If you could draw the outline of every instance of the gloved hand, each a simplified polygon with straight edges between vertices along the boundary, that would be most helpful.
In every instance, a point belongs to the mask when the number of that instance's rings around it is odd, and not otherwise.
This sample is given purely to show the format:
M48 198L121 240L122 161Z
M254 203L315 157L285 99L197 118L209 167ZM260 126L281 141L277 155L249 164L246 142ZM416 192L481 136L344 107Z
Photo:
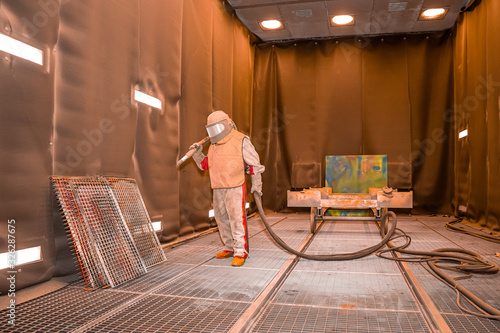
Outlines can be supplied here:
M202 152L203 146L198 145L198 143L193 143L189 148L189 150L196 149L196 150L192 157L194 161L198 164L202 162L205 157L203 153Z
M262 196L263 195L262 190L262 183L261 174L251 175L252 186L251 187L251 193L257 192L258 193Z
M197 149L197 152L202 150L202 146L198 145L197 141L196 143L192 144L189 148L189 150L196 149Z

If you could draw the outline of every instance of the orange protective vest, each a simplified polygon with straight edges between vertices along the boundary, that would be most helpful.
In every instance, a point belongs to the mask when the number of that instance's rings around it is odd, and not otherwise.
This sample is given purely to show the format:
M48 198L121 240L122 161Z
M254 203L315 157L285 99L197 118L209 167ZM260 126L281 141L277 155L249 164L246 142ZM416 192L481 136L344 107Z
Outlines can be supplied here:
M208 163L210 175L211 186L213 189L220 188L231 188L241 186L245 181L245 173L242 147L243 139L247 136L233 129L227 136L215 144L211 144L208 151Z

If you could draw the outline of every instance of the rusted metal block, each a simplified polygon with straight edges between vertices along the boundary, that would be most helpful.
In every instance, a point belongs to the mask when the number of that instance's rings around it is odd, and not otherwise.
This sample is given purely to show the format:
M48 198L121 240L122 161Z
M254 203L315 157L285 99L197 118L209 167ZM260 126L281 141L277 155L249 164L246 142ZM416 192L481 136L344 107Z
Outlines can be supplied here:
M287 203L288 207L315 207L320 208L322 199L321 192L322 191L309 189L310 190L300 191L301 192L295 191L287 191Z
M327 199L326 197L325 199L341 200L375 200L370 194L364 193L336 193L329 195Z
M324 188L313 188L304 190L299 192L291 191L287 191L288 207L312 207L321 208L344 209L370 209L393 208L412 208L412 204L413 200L412 191L406 192L398 192L395 190L390 193L384 193L383 189L377 188L370 188L370 193L333 193L331 188L326 187Z
M349 199L343 198L345 196L339 196L339 198L335 198L335 195L332 195L330 199L325 199L321 200L322 207L326 207L336 209L366 209L373 208L377 207L377 200L373 200L368 197L368 198Z
M383 191L379 191L377 194L377 208L413 208L413 191L405 192L399 192L395 191L390 195L385 195Z
M328 198L328 196L332 194L332 188L328 187L325 187L321 188L314 188L304 189L303 192L314 191L319 191L321 194L321 198L323 199Z

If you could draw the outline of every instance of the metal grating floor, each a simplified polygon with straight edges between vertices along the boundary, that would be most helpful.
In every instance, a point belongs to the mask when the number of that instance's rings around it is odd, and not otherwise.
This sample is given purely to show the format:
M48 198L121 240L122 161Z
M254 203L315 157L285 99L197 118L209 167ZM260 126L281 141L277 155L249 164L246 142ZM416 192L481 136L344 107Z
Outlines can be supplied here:
M244 330L250 332L433 332L396 263L373 255L356 260L323 262L304 260L291 261L293 257L279 248L265 231L259 218L249 219L250 256L243 267L231 267L231 259L218 260L212 257L221 247L218 233L209 234L166 249L166 261L150 268L147 273L115 288L84 292L82 280L71 284L64 288L16 306L16 326L8 325L6 310L0 311L0 332L224 332ZM478 252L489 260L500 263L500 258L493 255L500 250L498 244L488 243L480 239L447 231L443 224L452 218L417 216L402 216L398 225L413 238L411 249L430 250L445 246L462 247ZM434 278L420 264L409 264L452 332L500 332L500 322L476 317L461 312L455 303L456 293ZM319 254L355 251L377 243L380 239L377 227L371 222L325 222L305 252ZM309 234L309 216L305 214L274 214L269 218L279 236L297 249ZM477 276L461 282L495 307L500 308L500 274L489 276ZM269 295L265 294L290 262L294 263ZM262 305L251 319L241 325L240 318L251 312L263 298Z

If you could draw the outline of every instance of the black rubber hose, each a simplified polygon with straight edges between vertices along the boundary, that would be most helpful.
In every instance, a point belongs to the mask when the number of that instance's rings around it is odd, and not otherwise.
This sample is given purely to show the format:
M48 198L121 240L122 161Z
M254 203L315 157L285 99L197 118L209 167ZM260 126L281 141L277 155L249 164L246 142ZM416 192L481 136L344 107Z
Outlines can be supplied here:
M276 242L286 251L299 257L311 260L324 261L335 261L359 259L374 253L385 245L391 238L396 230L397 222L397 218L395 214L390 211L385 214L384 215L381 220L381 230L386 230L385 225L388 220L389 216L391 216L393 220L388 232L383 237L381 242L373 246L356 252L326 255L313 255L300 252L292 248L283 241L272 229L267 219L262 207L261 196L257 192L253 192L259 215L269 233Z
M439 269L436 263L438 260L433 261L429 261L428 264L431 269L440 277L444 280L451 286L466 297L469 301L476 305L489 314L496 317L492 319L500 319L500 310L496 309L485 302L471 292L460 283Z
M500 320L500 311L479 298L475 295L462 284L457 282L458 278L454 278L445 273L442 269L458 271L467 273L486 274L495 274L499 271L499 267L494 263L486 261L479 255L471 251L459 248L443 248L432 251L413 251L407 250L402 247L393 247L379 251L376 255L383 258L398 261L427 263L431 270L430 273L434 272L433 275L452 288L457 292L457 304L464 312L484 318ZM477 313L466 309L460 305L460 294L471 304L485 313ZM403 254L412 255L418 257L395 257L391 258L381 255L386 252L398 252ZM445 262L452 265L442 265L438 262Z

